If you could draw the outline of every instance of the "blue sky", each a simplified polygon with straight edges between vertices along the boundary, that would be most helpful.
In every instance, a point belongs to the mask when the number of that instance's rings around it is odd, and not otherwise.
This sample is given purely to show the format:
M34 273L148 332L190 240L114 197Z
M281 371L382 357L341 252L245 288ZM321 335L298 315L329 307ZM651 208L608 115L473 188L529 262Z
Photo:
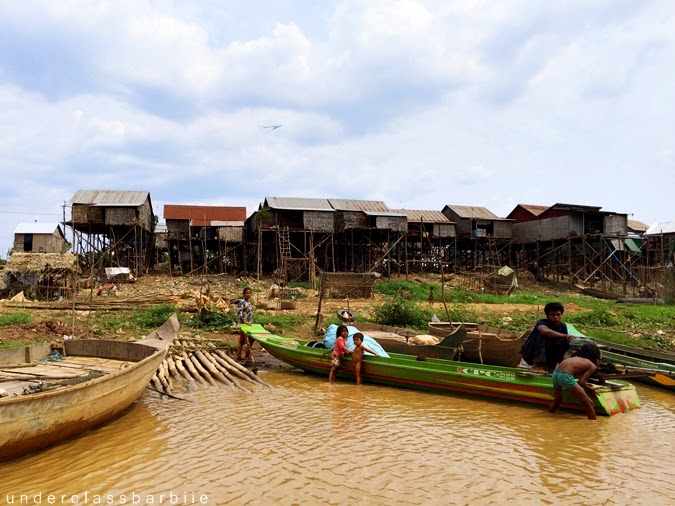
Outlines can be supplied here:
M391 207L440 210L447 204L484 206L503 217L519 203L551 205L557 202L599 206L647 223L675 220L672 196L675 185L675 4L669 0L504 1L360 0L311 2L284 0L256 1L38 1L0 2L0 166L5 182L0 188L0 256L5 257L18 222L61 220L62 206L79 189L148 190L160 219L164 203L246 206L250 215L265 196L324 197L384 200ZM259 126L282 124L276 131Z

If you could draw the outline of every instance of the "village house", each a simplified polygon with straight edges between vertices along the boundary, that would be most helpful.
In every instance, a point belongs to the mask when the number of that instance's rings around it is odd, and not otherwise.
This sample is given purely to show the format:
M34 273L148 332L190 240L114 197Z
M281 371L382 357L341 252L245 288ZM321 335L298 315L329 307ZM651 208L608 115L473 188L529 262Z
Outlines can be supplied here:
M65 253L69 247L61 225L57 223L35 223L22 223L18 224L14 231L14 239L13 252L38 253Z

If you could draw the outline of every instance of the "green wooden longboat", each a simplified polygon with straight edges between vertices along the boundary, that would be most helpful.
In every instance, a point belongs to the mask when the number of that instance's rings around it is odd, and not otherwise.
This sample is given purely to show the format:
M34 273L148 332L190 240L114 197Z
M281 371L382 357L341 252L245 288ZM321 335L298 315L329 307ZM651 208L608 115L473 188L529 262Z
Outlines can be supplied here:
M419 360L417 356L391 353L389 358L370 356L364 356L363 381L427 391L485 396L500 399L547 405L553 401L553 387L550 375L535 374L523 369L460 362L434 358ZM259 325L241 325L242 330L259 342L265 350L278 359L307 372L328 376L331 365L331 350L307 346L308 341L281 337L270 333ZM600 385L590 385L596 393L595 408L598 415L612 415L637 409L640 405L638 396L634 386L628 382L612 380ZM574 396L565 391L562 407L584 412L584 408ZM345 360L345 367L338 372L338 377L354 378L354 371L349 354Z

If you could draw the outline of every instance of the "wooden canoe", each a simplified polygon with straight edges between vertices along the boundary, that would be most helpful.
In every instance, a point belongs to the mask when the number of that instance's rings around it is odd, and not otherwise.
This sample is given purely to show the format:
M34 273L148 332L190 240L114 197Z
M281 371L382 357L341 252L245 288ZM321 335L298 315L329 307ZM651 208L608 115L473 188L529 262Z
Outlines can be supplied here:
M108 340L67 340L58 345L41 344L14 349L0 350L0 385L9 395L0 398L0 462L14 459L59 443L106 422L126 409L143 393L164 357L179 326L177 318L174 314L169 320L141 341L131 342ZM64 358L55 360L60 355Z
M411 355L427 358L440 358L448 360L454 360L460 351L467 334L466 329L460 325L453 329L452 332L443 337L437 344L426 345L422 344L414 344L414 338L418 333L414 330L371 323L359 323L357 328L377 341L387 353L395 353Z
M521 333L470 323L430 322L428 326L429 333L439 337L448 335L461 325L466 328L467 334L458 358L462 361L509 367L516 367L522 358L520 352L530 332Z
M391 353L389 358L364 355L362 377L365 382L415 389L439 393L455 393L545 405L552 403L554 393L551 376L531 373L520 369L460 362L433 358L419 359L412 355ZM308 341L272 335L260 325L251 325L242 325L241 329L260 343L263 348L274 357L302 370L327 377L331 367L331 350L307 346ZM619 380L609 380L600 385L589 384L596 394L594 400L596 413L600 415L612 415L637 409L640 404L635 387L630 383ZM564 391L562 407L584 411L584 407L576 397L568 391ZM353 379L355 375L351 358L348 354L345 359L345 366L338 371L338 377Z

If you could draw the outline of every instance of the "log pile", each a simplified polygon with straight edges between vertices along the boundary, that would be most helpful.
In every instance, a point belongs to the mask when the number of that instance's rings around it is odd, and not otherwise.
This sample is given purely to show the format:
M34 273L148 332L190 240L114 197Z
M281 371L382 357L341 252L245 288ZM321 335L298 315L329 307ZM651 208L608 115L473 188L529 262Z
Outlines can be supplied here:
M207 342L205 347L181 339L170 349L169 353L156 372L151 381L152 389L160 393L173 394L175 385L179 385L188 392L193 391L197 384L209 388L218 388L222 386L248 393L252 392L251 387L272 387L253 372L237 362L221 350L216 349L212 343Z

